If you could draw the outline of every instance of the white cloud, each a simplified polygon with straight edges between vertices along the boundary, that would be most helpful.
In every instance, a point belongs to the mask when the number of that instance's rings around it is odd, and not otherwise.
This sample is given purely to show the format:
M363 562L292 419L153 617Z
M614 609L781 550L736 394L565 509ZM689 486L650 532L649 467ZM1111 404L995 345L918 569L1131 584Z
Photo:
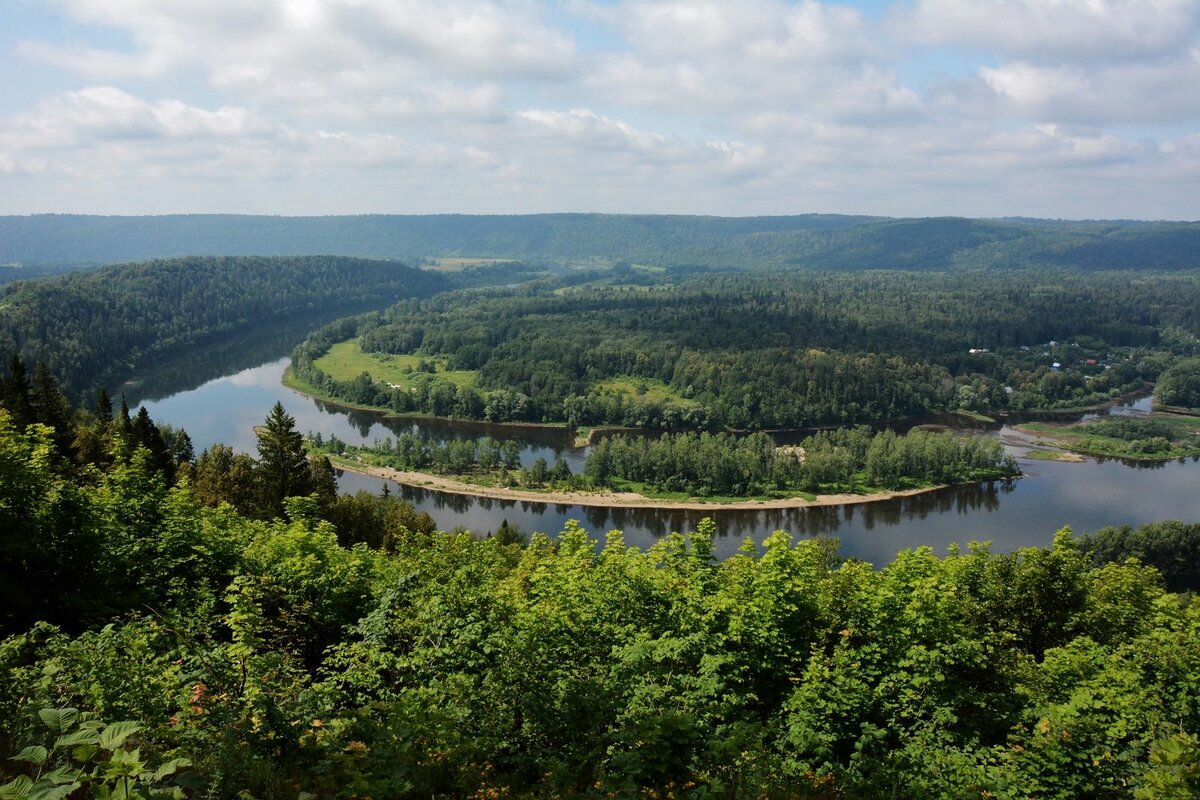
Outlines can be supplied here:
M135 45L130 52L35 41L22 45L25 55L86 74L89 78L162 75L174 69L200 65L217 85L255 87L288 95L287 84L313 79L336 86L344 79L352 86L385 85L397 76L424 73L464 78L553 77L570 70L575 56L573 39L543 23L534 5L505 5L489 2L433 2L426 0L297 0L266 4L247 3L242 0L172 0L59 0L59 5L75 18L127 32Z
M621 33L630 48L601 56L591 69L586 84L611 101L685 113L734 113L743 109L766 106L795 108L809 104L823 104L829 113L872 114L885 102L911 103L893 73L871 62L884 49L872 39L861 13L847 7L809 2L796 4L767 0L739 3L687 2L658 3L635 0L597 12L598 17Z
M1192 0L989 0L985 2L965 2L961 0L918 0L911 10L901 7L895 13L897 25L913 43L964 47L981 46L1025 58L1037 58L1097 60L1156 58L1165 53L1189 48L1200 28L1200 5Z
M245 109L229 106L211 110L194 107L173 99L149 102L114 87L100 86L65 93L46 99L30 112L16 116L5 126L16 139L23 139L38 147L93 145L99 142L115 140L233 138L264 133L268 127L254 120Z
M1200 170L1200 4L1191 0L1001 0L990 3L897 0L880 16L834 2L587 0L558 4L520 0L271 0L47 0L84 33L62 42L46 30L19 32L11 63L51 89L32 101L11 99L6 107L24 109L0 119L0 210L165 211L230 210L286 213L581 210L746 213L818 212L1200 217L1194 182Z
M1006 111L1028 119L1101 123L1199 121L1200 117L1200 47L1178 58L1150 63L1123 64L1086 69L1081 66L1044 66L1018 62L994 68L982 67L979 72L984 83L1004 102Z

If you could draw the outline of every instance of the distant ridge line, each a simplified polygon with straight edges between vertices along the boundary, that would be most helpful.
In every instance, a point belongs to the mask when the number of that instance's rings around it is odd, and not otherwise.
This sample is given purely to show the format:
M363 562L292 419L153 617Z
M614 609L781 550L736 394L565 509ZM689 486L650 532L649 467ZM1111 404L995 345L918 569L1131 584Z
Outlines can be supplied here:
M974 219L959 217L899 218L829 214L734 217L563 212L551 214L479 215L475 214L292 216L229 214L173 214L153 216L102 216L67 214L0 216L0 264L49 265L93 265L199 255L331 255L408 260L449 257L552 261L598 260L738 269L881 269L936 270L986 268L1161 269L1174 270L1200 268L1200 222L1144 222L1125 220Z

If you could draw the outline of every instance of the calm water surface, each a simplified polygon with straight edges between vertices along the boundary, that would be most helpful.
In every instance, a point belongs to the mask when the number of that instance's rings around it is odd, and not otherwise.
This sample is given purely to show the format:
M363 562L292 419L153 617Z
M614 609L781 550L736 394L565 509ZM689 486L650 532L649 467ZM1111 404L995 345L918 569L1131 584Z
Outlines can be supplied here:
M1200 462L1193 459L1137 467L1113 460L1064 463L1024 459L1020 437L1006 427L997 431L1020 461L1026 477L1012 483L952 488L911 498L839 507L780 510L695 512L552 505L449 495L390 484L393 490L432 515L442 528L461 526L480 532L493 531L505 520L525 531L558 532L569 518L578 520L598 536L615 527L624 531L627 543L647 547L667 532L691 530L702 516L714 516L722 533L718 554L730 555L746 536L759 541L778 528L799 536L838 536L843 554L885 564L901 549L927 545L942 553L951 542L991 541L996 551L1050 543L1055 529L1069 524L1079 533L1110 525L1137 524L1165 519L1200 521ZM310 399L279 384L288 359L275 357L282 351L277 343L269 358L247 347L228 355L224 376L209 380L203 370L174 388L160 385L143 400L155 420L187 428L198 452L219 441L253 454L256 441L253 431L278 399L295 418L298 430L334 434L348 442L369 444L408 430L440 439L490 436L519 441L526 465L541 455L549 461L560 455L578 472L587 452L570 448L569 434L563 430L438 421L382 420L379 415L347 411ZM342 491L382 491L382 480L344 472L339 480ZM1138 413L1148 408L1148 398L1121 409L1116 413ZM238 362L262 358L255 366Z

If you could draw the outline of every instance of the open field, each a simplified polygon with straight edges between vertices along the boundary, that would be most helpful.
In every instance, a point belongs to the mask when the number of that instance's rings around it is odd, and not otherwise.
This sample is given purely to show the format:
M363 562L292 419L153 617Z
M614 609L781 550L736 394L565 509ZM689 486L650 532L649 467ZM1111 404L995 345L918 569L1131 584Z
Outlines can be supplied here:
M444 359L426 357L413 354L363 353L356 338L333 345L327 353L313 363L326 374L338 380L352 380L365 371L377 382L395 384L404 388L411 388L416 380L425 375L433 375L442 380L450 381L461 387L473 385L477 375L476 371L448 370ZM422 364L427 366L422 372Z
M1028 450L1024 455L1028 458L1036 460L1064 462L1071 463L1080 463L1086 460L1081 454L1062 450L1056 450L1042 449L1041 448Z

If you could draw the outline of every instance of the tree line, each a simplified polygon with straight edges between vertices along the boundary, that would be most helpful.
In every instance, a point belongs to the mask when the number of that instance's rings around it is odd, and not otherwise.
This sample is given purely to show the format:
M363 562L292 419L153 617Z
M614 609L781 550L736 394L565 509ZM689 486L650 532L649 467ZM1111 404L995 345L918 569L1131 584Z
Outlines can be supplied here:
M888 268L916 270L1066 268L1097 270L1193 269L1200 265L1200 225L1194 222L1155 222L932 218L891 218L821 214L732 218L667 215L554 214L486 216L460 215L287 217L242 215L172 215L148 217L102 217L55 214L0 218L0 263L51 264L92 264L211 253L231 255L298 255L321 253L387 259L447 256L491 257L545 261L621 261L670 267L697 265L722 268L854 270Z

